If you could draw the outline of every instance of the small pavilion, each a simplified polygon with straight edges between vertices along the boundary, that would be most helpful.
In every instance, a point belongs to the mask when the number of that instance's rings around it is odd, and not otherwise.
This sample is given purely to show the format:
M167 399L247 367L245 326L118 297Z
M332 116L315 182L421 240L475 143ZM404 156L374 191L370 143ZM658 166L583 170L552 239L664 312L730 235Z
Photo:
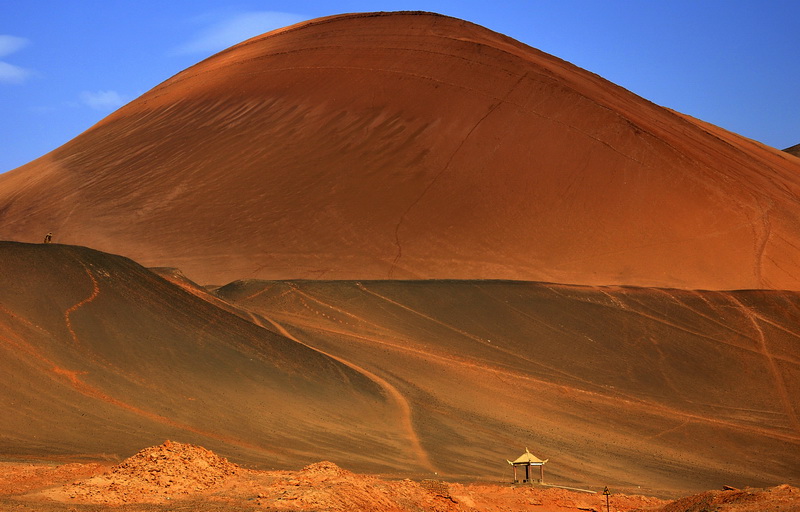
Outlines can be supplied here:
M543 466L550 459L542 460L531 454L529 450L526 448L525 453L512 462L513 461L506 461L513 467L514 475L514 483L533 483L531 466L539 466L539 479L535 479L538 483L542 483L544 477ZM520 480L518 477L518 467L521 471L524 467L524 478Z

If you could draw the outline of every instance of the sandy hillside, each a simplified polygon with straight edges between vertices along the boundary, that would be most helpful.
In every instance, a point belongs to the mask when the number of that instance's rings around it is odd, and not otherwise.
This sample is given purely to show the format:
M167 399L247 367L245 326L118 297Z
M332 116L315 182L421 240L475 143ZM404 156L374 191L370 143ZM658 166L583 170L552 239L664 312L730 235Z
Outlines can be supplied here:
M727 484L741 487L800 483L800 464L794 455L800 447L799 313L800 294L765 291L712 292L614 287L581 287L539 283L438 281L282 282L244 281L221 288L216 294L255 313L258 323L385 378L411 401L414 425L433 464L439 472L487 475L492 462L483 457L505 446L509 458L515 458L525 443L541 458L551 458L546 472L551 481L598 485L607 479L636 488L709 490Z
M127 259L77 247L0 242L0 370L0 453L3 459L34 458L92 460L118 460L144 447L173 437L203 445L254 465L311 463L319 450L334 458L364 453L354 465L375 472L417 468L416 455L405 447L405 435L394 432L396 406L381 387L365 375L325 355L265 329L189 293ZM391 460L369 462L365 455L374 451L393 453Z
M457 19L425 13L346 14L312 21L251 39L179 73L55 151L0 178L0 238L37 243L51 230L56 240L125 255L145 265L179 267L196 282L219 285L242 278L408 279L414 278L507 279L584 284L619 284L706 289L800 289L800 161L783 153L655 105L595 75L501 35Z
M732 486L797 485L800 473L795 454L800 446L797 323L800 295L774 291L708 292L507 282L313 282L238 281L211 294L173 271L158 270L165 279L127 259L79 247L0 242L0 402L8 413L0 417L0 452L4 460L40 458L78 462L116 461L167 438L204 445L237 463L260 469L299 467L324 459L358 471L401 477L504 481L511 476L506 460L516 458L527 447L548 462L545 481L571 486L604 485L654 492L689 492Z

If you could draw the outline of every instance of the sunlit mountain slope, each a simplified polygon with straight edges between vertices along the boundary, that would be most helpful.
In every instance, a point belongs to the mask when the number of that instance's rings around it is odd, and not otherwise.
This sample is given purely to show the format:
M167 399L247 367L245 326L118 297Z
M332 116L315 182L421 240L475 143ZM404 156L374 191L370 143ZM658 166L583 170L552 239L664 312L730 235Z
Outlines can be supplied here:
M461 20L425 13L346 14L312 21L250 39L179 73L48 155L0 177L0 238L38 242L50 230L58 240L125 255L147 266L174 266L202 284L222 284L241 278L407 279L412 278L503 279L715 289L763 288L800 290L800 163L793 157L653 104L593 74L496 33Z

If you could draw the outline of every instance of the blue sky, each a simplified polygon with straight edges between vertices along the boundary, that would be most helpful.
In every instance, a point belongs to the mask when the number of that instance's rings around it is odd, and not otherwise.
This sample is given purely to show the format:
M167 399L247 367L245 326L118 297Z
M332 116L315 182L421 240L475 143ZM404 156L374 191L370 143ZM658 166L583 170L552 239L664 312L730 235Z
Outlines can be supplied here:
M504 34L590 70L654 102L691 115L781 149L800 142L800 27L800 2L793 0L569 0L483 1L461 0L290 1L138 0L6 0L0 3L0 172L10 170L55 149L121 106L178 72L212 54L249 37L302 20L346 12L426 10L463 18Z

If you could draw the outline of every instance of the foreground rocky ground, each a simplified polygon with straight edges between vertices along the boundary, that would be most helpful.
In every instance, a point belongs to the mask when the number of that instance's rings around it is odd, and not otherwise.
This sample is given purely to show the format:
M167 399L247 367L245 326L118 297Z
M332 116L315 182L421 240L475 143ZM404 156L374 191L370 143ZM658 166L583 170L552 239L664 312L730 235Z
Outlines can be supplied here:
M0 510L84 511L117 510L128 512L145 511L287 511L368 511L381 512L426 511L442 512L459 511L606 511L604 495L553 488L516 487L505 485L446 483L438 480L386 480L350 472L330 462L317 462L297 471L257 471L245 469L201 447L168 441L162 445L145 449L114 467L97 464L53 464L5 463L0 466ZM767 489L712 491L671 501L653 497L613 494L610 500L610 511L654 510L666 512L689 511L800 511L800 489L785 485Z

